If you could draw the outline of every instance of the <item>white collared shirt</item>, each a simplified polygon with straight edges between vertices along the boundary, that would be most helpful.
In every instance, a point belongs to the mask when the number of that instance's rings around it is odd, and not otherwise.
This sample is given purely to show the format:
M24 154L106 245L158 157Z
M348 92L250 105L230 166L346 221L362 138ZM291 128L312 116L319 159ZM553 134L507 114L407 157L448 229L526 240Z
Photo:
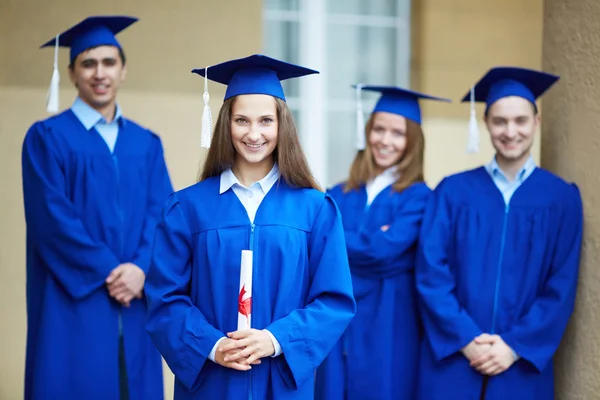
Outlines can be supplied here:
M82 124L88 132L93 128L98 132L105 142L111 153L113 153L119 131L119 125L123 120L120 106L117 103L116 108L115 116L109 124L102 114L83 101L80 97L77 97L71 107L71 110Z
M219 192L221 196L231 188L245 208L251 222L253 223L258 209L263 199L280 177L280 173L276 162L270 172L261 180L247 187L241 184L231 169L224 170L220 177L220 187ZM272 341L275 352L272 357L278 356L283 353L281 346L277 339L269 331L265 329ZM209 360L215 361L216 350L219 344L226 337L222 337L217 341L209 355Z
M224 170L220 177L220 194L224 193L231 188L245 208L248 214L249 219L253 223L259 206L266 195L280 177L280 173L276 162L272 169L264 178L248 187L242 185L234 174L231 169Z
M514 193L520 186L534 171L536 167L535 161L531 155L529 157L521 169L516 175L514 180L510 181L497 163L495 155L493 159L484 167L489 174L495 184L502 194L506 205L508 205Z
M397 165L388 168L371 180L366 184L367 200L367 206L370 206L373 201L381 191L382 191L387 187L392 184L398 179L399 175L397 171Z
M494 156L490 162L485 165L485 169L491 177L494 183L501 193L504 199L505 205L508 206L510 200L515 192L521 185L534 171L536 167L535 161L531 155L529 157L523 166L517 173L514 180L510 181L497 163L496 156ZM511 347L512 354L515 361L521 358Z

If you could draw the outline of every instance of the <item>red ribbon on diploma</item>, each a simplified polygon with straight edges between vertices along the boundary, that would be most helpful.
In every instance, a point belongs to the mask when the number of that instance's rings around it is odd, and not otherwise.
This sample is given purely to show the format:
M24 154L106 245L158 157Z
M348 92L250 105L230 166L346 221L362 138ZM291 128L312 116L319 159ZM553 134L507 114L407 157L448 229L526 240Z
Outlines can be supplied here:
M238 312L246 317L250 316L251 310L251 297L249 297L245 299L243 298L246 293L245 286L244 284L241 289L238 298Z

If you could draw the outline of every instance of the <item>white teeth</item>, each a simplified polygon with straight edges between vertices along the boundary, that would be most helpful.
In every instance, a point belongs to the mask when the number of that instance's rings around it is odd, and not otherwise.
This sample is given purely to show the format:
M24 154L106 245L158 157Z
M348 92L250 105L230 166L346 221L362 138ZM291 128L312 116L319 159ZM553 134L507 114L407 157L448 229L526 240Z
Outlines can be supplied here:
M392 151L390 150L379 149L378 152L383 155L388 155L392 153Z
M246 143L247 146L251 148L259 148L263 145L261 144L252 144Z

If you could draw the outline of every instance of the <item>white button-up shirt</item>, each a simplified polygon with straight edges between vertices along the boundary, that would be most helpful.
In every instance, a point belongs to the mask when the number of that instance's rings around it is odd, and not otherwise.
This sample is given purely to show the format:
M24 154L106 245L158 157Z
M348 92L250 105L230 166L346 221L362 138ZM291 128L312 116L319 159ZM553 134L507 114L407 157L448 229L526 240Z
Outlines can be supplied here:
M231 188L245 208L251 222L253 223L258 209L263 199L280 177L280 173L276 162L272 169L264 178L248 187L242 185L231 169L224 170L220 177L220 195L226 192ZM282 349L280 344L270 331L265 330L270 336L275 352L272 357L276 357L282 353ZM220 342L226 338L220 338L217 342L209 355L209 360L215 361L216 350Z

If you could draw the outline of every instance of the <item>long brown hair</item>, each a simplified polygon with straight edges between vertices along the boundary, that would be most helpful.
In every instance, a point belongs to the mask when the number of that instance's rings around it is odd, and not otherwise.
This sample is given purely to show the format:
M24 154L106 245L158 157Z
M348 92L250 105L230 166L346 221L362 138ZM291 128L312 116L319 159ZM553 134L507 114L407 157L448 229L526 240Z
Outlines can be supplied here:
M285 101L273 97L276 105L278 124L278 140L277 145L273 153L274 161L278 163L278 167L282 177L287 184L293 187L306 188L312 188L322 191L311 172L302 149L294 121ZM209 150L201 172L199 176L199 182L214 176L218 176L225 170L233 167L236 154L231 137L231 115L237 97L226 99L219 112Z
M407 138L407 143L404 154L397 164L397 171L400 175L393 185L393 190L397 192L401 192L412 184L418 182L424 182L423 166L425 141L421 126L410 119L406 119L407 128L406 132ZM376 176L376 167L369 141L369 136L373 126L374 113L372 114L367 122L365 130L366 142L366 148L357 153L351 167L349 177L344 188L345 192L355 189L357 189Z

